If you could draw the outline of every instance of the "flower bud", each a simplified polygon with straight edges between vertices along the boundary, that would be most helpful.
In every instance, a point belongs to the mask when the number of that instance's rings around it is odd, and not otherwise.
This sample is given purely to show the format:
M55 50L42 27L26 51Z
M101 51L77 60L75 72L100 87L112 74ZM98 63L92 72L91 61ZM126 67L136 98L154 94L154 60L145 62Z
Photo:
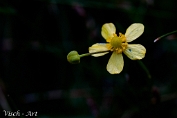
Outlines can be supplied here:
M72 64L76 64L80 63L80 57L77 51L71 51L67 56L68 63L69 62Z

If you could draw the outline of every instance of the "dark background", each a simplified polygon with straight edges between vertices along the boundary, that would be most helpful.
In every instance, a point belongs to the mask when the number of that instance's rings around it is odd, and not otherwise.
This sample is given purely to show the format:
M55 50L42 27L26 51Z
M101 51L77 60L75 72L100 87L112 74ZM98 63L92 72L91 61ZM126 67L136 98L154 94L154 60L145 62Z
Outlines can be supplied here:
M38 112L37 116L32 116L39 118L158 118L162 117L177 118L177 42L176 34L171 35L162 39L155 43L153 41L158 37L169 32L176 30L177 24L177 4L176 0L1 0L0 3L0 92L0 118L5 116L4 110L15 111L20 110L21 114L29 112ZM131 43L138 43L144 45L147 51L145 58L141 60L146 66L151 74L151 79L148 78L144 69L139 65L138 61L132 61L124 55L124 69L119 75L112 75L107 72L106 67L108 61L111 55L111 53L101 57L85 57L81 59L81 63L77 65L73 65L67 62L66 55L73 50L77 50L80 54L87 53L89 48L92 44L105 42L100 33L102 24L111 22L115 24L117 33L120 32L125 33L127 27L136 22L144 24L145 28L143 35ZM20 117L26 117L21 115Z

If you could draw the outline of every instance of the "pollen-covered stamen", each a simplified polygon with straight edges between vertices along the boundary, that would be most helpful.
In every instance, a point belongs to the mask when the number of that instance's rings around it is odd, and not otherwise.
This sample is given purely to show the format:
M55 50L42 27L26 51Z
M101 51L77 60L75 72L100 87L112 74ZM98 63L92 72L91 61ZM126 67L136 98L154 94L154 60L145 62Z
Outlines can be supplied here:
M116 51L118 53L122 53L122 51L123 51L127 48L127 44L128 45L126 41L126 37L121 33L119 33L119 36L115 35L114 36L111 40L109 46L108 44L108 49L112 51Z

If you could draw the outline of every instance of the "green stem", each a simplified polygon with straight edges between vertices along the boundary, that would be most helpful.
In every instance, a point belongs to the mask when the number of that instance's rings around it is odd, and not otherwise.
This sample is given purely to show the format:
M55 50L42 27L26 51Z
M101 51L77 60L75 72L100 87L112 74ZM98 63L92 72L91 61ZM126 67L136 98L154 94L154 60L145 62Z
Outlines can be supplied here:
M148 69L145 65L141 60L138 60L138 62L142 68L143 68L147 75L150 80L151 76L151 75Z
M165 37L174 33L177 33L177 30L170 32L159 37L154 40L154 42L158 41L160 39Z
M110 51L108 50L104 51L100 51L91 53L87 53L79 55L80 57L80 58L85 56L89 56L93 54L103 53L108 52Z

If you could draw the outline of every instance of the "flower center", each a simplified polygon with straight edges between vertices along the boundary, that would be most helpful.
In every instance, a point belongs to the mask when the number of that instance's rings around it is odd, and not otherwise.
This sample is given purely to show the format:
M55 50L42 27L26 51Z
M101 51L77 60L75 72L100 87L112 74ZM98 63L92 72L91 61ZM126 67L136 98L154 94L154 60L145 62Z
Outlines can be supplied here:
M124 35L121 33L120 32L118 37L115 33L114 36L110 41L111 42L107 44L108 49L112 51L116 51L118 53L122 53L122 51L123 51L127 48L128 42L127 44L126 39L125 35Z
M120 37L116 36L112 38L110 43L112 47L116 48L120 48L122 43L122 39Z

